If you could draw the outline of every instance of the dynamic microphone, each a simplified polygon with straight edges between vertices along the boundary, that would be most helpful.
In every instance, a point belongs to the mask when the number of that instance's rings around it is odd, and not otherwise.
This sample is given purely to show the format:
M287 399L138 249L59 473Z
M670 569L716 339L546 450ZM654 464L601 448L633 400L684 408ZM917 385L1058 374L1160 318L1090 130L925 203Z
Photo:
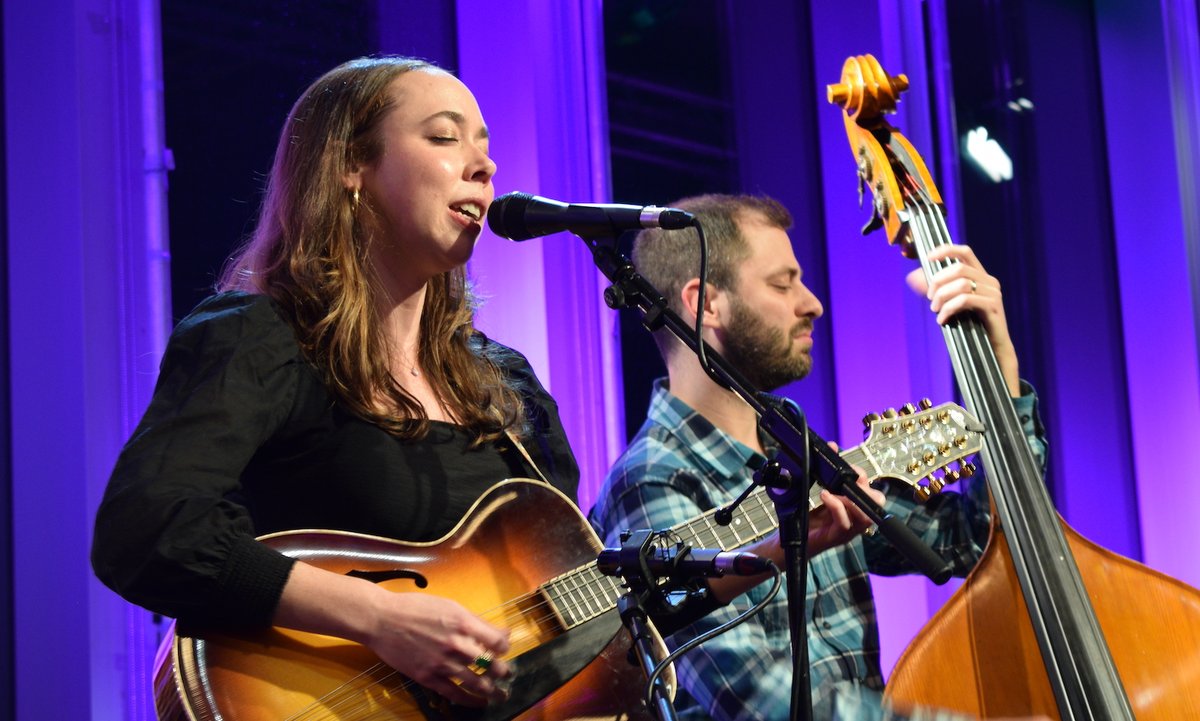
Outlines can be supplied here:
M727 575L752 576L770 571L773 565L769 560L748 552L728 552L711 549L693 549L686 547L655 548L650 554L640 554L637 549L619 548L606 548L600 552L597 562L600 572L610 576L624 576L627 569L631 571L642 569L657 577L691 578L700 577L719 577Z
M516 241L521 241L563 231L568 231L585 238L615 236L625 231L647 228L680 229L693 225L695 221L693 214L680 209L616 204L569 204L521 192L512 192L495 199L487 213L487 225L497 235Z

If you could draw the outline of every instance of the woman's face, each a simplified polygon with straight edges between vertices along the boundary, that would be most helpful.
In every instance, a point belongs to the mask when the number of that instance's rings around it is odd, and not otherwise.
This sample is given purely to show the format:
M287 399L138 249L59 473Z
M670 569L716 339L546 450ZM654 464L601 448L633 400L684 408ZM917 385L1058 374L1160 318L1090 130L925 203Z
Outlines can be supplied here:
M360 169L365 201L370 203L378 221L372 251L376 263L383 263L385 273L421 281L467 263L494 195L492 180L496 167L488 155L488 132L476 100L464 84L446 72L414 69L394 79L389 89L395 104L381 123L382 154L372 166Z

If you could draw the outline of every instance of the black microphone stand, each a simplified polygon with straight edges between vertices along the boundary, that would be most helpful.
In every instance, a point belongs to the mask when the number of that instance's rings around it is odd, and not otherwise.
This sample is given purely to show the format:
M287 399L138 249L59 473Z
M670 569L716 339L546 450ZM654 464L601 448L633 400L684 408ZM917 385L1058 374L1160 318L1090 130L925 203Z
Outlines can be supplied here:
M952 572L949 564L913 534L903 522L877 505L856 483L857 473L777 397L757 390L674 313L663 296L616 250L616 236L581 236L592 251L595 264L613 284L604 291L605 303L612 308L638 308L642 313L644 326L652 332L664 327L698 355L702 344L708 361L709 376L740 396L759 415L759 427L780 445L779 461L793 480L786 489L772 489L771 494L780 517L780 540L787 566L789 620L793 652L792 719L800 713L811 719L811 691L808 684L807 635L805 612L807 569L806 546L809 504L809 478L854 502L898 551L905 555L919 570L936 583L945 584Z

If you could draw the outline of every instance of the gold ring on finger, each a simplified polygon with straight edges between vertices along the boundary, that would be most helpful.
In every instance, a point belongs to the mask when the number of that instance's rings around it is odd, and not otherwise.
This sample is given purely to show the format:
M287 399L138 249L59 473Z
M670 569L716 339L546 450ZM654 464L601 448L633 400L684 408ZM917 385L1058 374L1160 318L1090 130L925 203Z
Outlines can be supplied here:
M471 669L478 675L483 675L492 665L494 657L490 651L485 651L479 655L471 665Z

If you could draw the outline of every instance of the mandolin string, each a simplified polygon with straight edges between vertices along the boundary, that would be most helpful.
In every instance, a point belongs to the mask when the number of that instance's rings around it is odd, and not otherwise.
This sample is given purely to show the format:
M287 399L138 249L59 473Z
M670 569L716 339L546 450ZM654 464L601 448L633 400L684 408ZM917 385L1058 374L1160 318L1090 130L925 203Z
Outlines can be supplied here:
M417 684L385 664L377 663L317 699L308 706L289 718L293 720L321 718L313 713L331 709L342 711L352 708L353 704L370 705L371 701L364 696L372 688L388 684L390 691L406 691ZM537 626L556 620L558 616L553 610L555 604L537 591L532 591L479 614L483 619L502 627L512 627L508 621L530 616L520 608L526 604L530 611L546 611L540 615L531 617L532 623ZM582 586L595 586L603 582L612 582L610 578L599 573L597 567L593 564L575 569L552 580L545 585L572 580L587 575L592 577L583 581ZM615 599L603 599L593 591L592 599L598 607L602 604L608 608L615 607ZM545 600L529 605L528 600L539 595ZM364 682L367 677L375 676L379 671L387 671L383 676ZM581 587L577 582L576 591Z
M387 684L389 689L395 691L406 691L417 684L380 661L315 700L308 706L289 718L289 721L318 718L314 713L328 709L347 710L347 705L356 703L370 705L371 701L365 694L373 688ZM511 608L517 608L525 601L535 595L537 591L528 593L481 614L485 620L504 626L503 620L523 616L520 612L512 613ZM364 678L376 675L380 671L385 671L384 675L363 684ZM531 607L537 609L550 606L547 601ZM534 621L552 619L552 614L547 614Z
M567 622L568 628L590 619L615 606L615 598L611 593L617 584L616 580L601 573L594 563L572 570L547 582L540 588L482 613L481 617L495 625L512 628L510 621L528 617L532 625L539 627L559 619L555 602L540 592L557 585L566 587L566 610L572 618L582 616L583 620L575 623ZM322 696L290 718L294 720L321 718L325 711L350 712L356 706L364 710L373 703L367 695L372 689L385 687L389 691L407 691L417 685L384 663L376 663ZM715 509L688 523L695 534L711 533L725 550L763 537L777 528L777 518L765 493L757 493L740 509L738 519L748 526L749 530L714 526L712 519ZM728 530L733 539L721 542L721 530ZM541 601L529 603L534 596L541 596Z
M482 618L498 626L511 628L517 624L509 622L528 617L534 627L558 621L557 604L543 592L553 586L567 587L566 610L572 617L584 617L578 622L567 621L568 629L614 607L616 598L611 595L617 583L615 579L601 573L594 563L575 569L548 581L540 588L480 614ZM356 705L364 709L373 703L367 695L374 688L384 687L390 691L406 691L416 686L414 682L385 664L377 663L322 696L290 718L295 720L321 718L315 714L328 710L349 711ZM701 530L692 529L697 536L704 532L711 533L724 550L762 538L777 527L777 518L765 493L757 493L740 509L738 520L749 526L748 541L740 536L747 531L729 527L715 527L712 520L715 509L687 523L691 527L705 527ZM733 540L722 542L720 532L725 529ZM530 604L529 600L539 595L543 600Z
M365 693L371 686L380 684L395 672L382 663L376 663L332 691L317 699L295 714L288 717L284 721L300 721L308 719L334 718L343 716L343 712L353 710L352 706L348 707L347 702L353 703L357 702L360 706L369 705L369 700L364 700ZM383 678L364 685L360 682L363 678L384 670L389 672Z
M360 708L369 707L373 702L367 694L371 689L385 686L388 691L407 691L417 684L386 664L380 662L375 664L316 699L306 707L288 718L288 721L322 718L321 712L330 711L344 712L354 710L356 704ZM505 603L498 607L480 614L484 619L502 626L501 618L519 617L524 614L508 612L511 608L519 607L521 603L537 593L531 592ZM547 601L533 606L537 609L551 606ZM538 619L543 621L553 617L550 613ZM384 675L376 677L381 670Z
M480 614L482 618L502 627L512 627L507 621L532 615L520 609L526 605L531 612L542 612L540 616L531 617L532 624L539 627L560 617L554 609L554 602L539 592L554 584L570 587L568 593L577 597L569 610L575 613L586 607L585 621L613 607L616 599L603 591L612 591L617 581L600 573L594 563L573 570L548 582L542 587ZM384 687L386 691L406 691L416 686L414 682L380 661L321 696L289 718L294 721L326 717L332 712L339 716L349 712L365 710L380 703L369 698L371 689ZM749 523L754 527L756 511L760 521L769 520L762 507L749 509ZM544 600L530 605L527 601L538 594ZM590 591L591 598L586 597L585 591ZM600 594L594 589L601 585Z

